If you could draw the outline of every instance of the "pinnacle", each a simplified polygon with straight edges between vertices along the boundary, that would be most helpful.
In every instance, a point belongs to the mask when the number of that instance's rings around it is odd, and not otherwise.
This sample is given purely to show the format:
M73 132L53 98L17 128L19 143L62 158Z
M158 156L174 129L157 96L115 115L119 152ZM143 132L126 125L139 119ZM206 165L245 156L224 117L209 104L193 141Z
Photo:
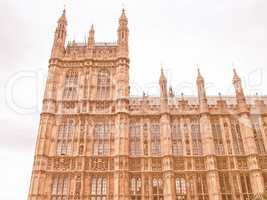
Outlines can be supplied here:
M92 23L91 27L90 32L94 32L94 25Z
M67 23L66 14L66 10L64 7L63 12L61 16L58 21L58 23Z
M122 12L120 19L121 20L127 20L126 14L125 13L125 9L123 7Z

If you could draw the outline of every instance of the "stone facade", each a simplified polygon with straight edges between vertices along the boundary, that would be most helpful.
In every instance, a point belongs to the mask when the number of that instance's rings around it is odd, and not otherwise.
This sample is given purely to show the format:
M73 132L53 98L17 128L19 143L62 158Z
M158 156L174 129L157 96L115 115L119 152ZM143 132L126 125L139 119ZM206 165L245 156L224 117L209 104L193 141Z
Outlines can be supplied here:
M65 47L67 21L64 11L58 22L51 57L49 61L49 70L39 128L31 182L28 200L64 200L83 199L106 200L110 199L155 200L209 200L247 200L254 194L262 193L267 185L267 158L266 154L267 136L267 97L245 97L239 76L234 70L233 84L236 92L236 96L225 96L207 97L205 91L204 80L199 70L196 83L198 90L198 97L175 96L171 88L167 89L167 82L162 69L159 82L160 88L160 97L151 97L144 95L140 97L130 97L129 93L128 21L124 9L119 20L118 39L116 43L97 43L94 39L94 26L90 30L87 42L83 43L70 42Z

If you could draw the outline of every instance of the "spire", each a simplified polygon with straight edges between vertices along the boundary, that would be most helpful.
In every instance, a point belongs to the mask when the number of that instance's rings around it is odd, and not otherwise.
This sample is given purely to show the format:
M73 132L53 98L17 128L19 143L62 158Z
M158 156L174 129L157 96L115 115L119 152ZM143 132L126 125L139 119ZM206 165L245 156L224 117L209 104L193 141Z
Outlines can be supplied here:
M165 77L163 68L161 66L161 71L160 80L160 84L164 82L165 84L167 82L166 77Z
M201 74L200 71L199 67L197 70L198 70L197 82L203 82L204 84L204 79Z
M128 20L125 13L125 9L123 7L122 12L120 19L120 22L124 21L128 21Z
M168 102L167 85L167 80L164 74L163 68L161 68L161 73L159 81L160 89L160 103L161 111L162 113L167 112L168 106Z
M175 95L173 90L171 86L169 88L169 97L174 97Z
M58 21L58 24L55 32L53 48L52 50L51 57L59 57L64 55L65 48L65 44L67 32L67 23L66 12L65 7L61 16Z
M234 84L239 81L241 81L241 80L237 73L235 68L233 68L234 77L233 78L233 84Z
M92 23L91 28L89 32L88 43L89 48L90 47L94 47L93 46L95 42L94 36L95 32L94 30L94 26Z
M127 57L128 59L128 37L129 33L128 26L128 20L125 13L125 10L123 9L119 20L118 37L117 41L119 49L119 53L121 56L122 57Z
M233 69L234 76L233 77L233 81L232 81L234 86L236 95L236 99L239 109L240 112L248 112L248 108L245 97L242 86L241 80L236 71L236 69Z
M61 16L58 21L59 24L63 24L67 25L66 12L66 10L64 6L63 12Z
M200 113L207 113L208 111L208 107L206 94L205 87L204 79L201 74L200 71L199 67L198 69L197 84L198 91L198 95L200 108Z

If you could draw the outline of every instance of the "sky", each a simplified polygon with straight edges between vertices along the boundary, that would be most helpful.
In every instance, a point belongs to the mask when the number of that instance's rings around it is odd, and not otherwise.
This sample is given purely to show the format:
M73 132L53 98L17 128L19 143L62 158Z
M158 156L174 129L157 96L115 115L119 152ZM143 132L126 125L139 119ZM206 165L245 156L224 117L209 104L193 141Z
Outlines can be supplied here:
M92 24L94 24L96 41L116 41L118 21L123 6L129 19L130 41L130 76L131 96L142 95L143 90L150 95L159 95L158 82L161 65L164 69L169 83L174 89L176 94L196 95L196 82L197 68L199 68L205 80L208 95L216 95L220 92L224 95L233 95L232 78L233 74L232 70L234 66L241 77L246 95L267 94L267 54L267 0L144 0L71 0L0 0L0 131L0 200L19 200L27 198L31 174L42 100L48 67L48 62L57 21L65 5L67 10L68 26L68 40L84 41Z

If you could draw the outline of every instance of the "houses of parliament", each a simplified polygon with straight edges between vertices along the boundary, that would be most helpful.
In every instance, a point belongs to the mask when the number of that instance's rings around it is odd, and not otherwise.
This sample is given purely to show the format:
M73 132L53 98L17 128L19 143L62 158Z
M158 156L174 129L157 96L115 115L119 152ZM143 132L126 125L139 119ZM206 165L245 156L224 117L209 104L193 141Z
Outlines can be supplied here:
M159 78L160 95L156 98L145 95L138 97L130 97L129 77L128 20L124 9L119 19L116 42L95 42L95 33L93 25L89 32L87 42L79 43L74 41L66 44L67 26L67 19L65 9L56 28L49 66L37 140L28 200L215 200L249 200L255 195L263 193L267 184L267 97L261 96L245 96L240 78L235 70L233 74L233 86L235 90L235 96L207 96L205 90L205 83L200 71L196 72L196 83L197 93L196 97L175 96L173 90L167 86L167 80L162 69Z

